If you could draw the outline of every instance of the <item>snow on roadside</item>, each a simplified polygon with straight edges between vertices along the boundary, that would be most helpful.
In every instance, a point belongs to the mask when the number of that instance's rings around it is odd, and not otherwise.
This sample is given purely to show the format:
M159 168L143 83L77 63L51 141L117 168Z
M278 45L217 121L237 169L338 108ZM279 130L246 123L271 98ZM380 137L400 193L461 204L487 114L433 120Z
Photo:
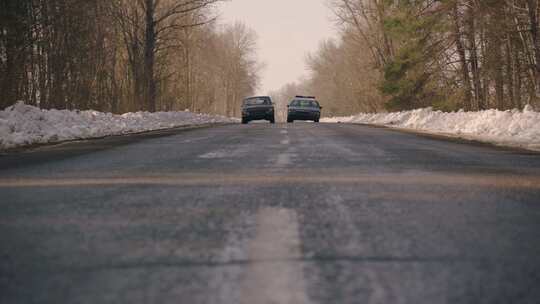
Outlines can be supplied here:
M509 146L521 147L533 150L540 150L540 113L534 111L531 106L527 106L523 111L515 110L504 111L494 110L488 110L476 112L466 112L462 111L449 113L439 111L435 111L431 108L427 108L401 112L368 114L364 113L348 117L337 117L322 119L323 122L336 123L354 123L378 125L415 130L429 133L446 135Z
M70 140L95 138L113 135L121 135L191 125L195 125L238 122L232 118L187 112L164 112L152 113L146 112L128 113L121 115L116 115L94 111L44 110L19 102L14 105L0 112L0 149L5 149L35 144L60 142Z

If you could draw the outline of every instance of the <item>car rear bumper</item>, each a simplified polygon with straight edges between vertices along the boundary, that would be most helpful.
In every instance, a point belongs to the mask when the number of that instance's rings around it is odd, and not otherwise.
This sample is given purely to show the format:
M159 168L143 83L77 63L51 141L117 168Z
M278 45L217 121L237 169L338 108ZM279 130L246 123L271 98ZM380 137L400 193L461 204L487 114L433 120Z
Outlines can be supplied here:
M269 113L263 112L261 113L247 113L242 115L243 119L248 120L272 120L274 117L274 113Z
M246 116L242 118L245 120L250 120L248 121L259 120L266 120L270 121L273 120L273 116Z
M320 116L320 113L314 112L295 112L293 113L288 113L288 120L319 120Z

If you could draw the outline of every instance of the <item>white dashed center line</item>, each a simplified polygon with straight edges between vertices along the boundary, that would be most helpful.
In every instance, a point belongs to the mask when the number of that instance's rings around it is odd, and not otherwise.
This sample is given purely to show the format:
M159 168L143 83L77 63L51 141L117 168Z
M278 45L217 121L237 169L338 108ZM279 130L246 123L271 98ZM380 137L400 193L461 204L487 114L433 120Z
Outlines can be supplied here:
M286 260L302 258L297 216L295 212L289 209L273 208L264 208L256 215L257 229L255 238L251 240L248 246L248 255L251 260L263 261L250 264L241 285L241 304L267 304L271 303L282 304L300 304L309 303L306 293L306 286L303 271L302 264Z

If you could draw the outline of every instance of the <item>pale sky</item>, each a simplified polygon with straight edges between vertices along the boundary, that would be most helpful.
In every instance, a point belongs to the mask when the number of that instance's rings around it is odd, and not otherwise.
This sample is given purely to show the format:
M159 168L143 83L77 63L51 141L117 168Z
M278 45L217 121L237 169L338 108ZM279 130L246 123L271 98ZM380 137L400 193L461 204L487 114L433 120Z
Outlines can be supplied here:
M241 21L258 33L258 52L260 60L267 65L262 74L262 82L258 94L266 94L272 90L277 90L287 83L295 81L308 73L305 64L305 58L308 52L315 51L321 40L334 37L335 33L331 19L331 12L325 5L326 0L234 0L222 4L221 15L221 22L227 23Z

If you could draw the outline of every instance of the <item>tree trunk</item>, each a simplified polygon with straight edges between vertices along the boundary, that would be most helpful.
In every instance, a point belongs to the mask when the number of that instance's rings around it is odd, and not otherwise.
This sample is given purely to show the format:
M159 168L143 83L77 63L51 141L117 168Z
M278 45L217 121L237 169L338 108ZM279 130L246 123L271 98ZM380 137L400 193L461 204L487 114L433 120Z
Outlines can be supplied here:
M506 81L507 93L509 100L509 106L514 107L517 105L516 100L514 94L515 94L514 89L514 58L512 58L513 51L513 47L511 38L511 34L507 34L506 48L505 53L506 51Z
M462 41L462 36L460 23L459 18L459 14L457 2L453 9L454 27L455 41L461 67L461 71L463 80L464 90L464 96L465 100L464 103L465 107L469 110L473 109L472 98L472 90L469 67L466 56L465 48Z
M540 42L539 32L538 7L538 0L527 0L528 12L530 24L530 31L533 44L533 48L535 63L534 61L535 75L535 99L538 99L540 96Z
M467 34L469 42L469 48L472 78L474 86L475 98L475 110L480 110L484 109L483 99L484 101L483 92L478 56L478 47L476 39L476 17L475 11L476 5L474 0L470 0L469 4L467 20L468 29L467 30Z
M156 107L157 87L155 77L155 60L156 38L155 10L155 0L145 0L146 8L145 14L146 26L146 30L144 52L144 65L145 69L144 73L145 85L145 94L146 110L152 112L156 112Z
M504 57L504 46L503 42L505 29L501 22L504 18L503 7L499 6L493 6L490 10L489 22L486 28L486 37L488 41L487 50L486 49L488 59L489 69L493 71L493 79L495 83L495 105L498 110L503 110L507 107L504 96L504 81L505 65L507 66L511 64L511 62L505 62ZM489 90L486 94L489 94Z
M504 100L504 80L503 71L504 67L501 60L501 64L495 65L495 73L494 77L495 85L496 101L496 105L499 110L502 110L506 108ZM502 55L500 41L499 39L495 39L494 45L495 57L502 59Z

